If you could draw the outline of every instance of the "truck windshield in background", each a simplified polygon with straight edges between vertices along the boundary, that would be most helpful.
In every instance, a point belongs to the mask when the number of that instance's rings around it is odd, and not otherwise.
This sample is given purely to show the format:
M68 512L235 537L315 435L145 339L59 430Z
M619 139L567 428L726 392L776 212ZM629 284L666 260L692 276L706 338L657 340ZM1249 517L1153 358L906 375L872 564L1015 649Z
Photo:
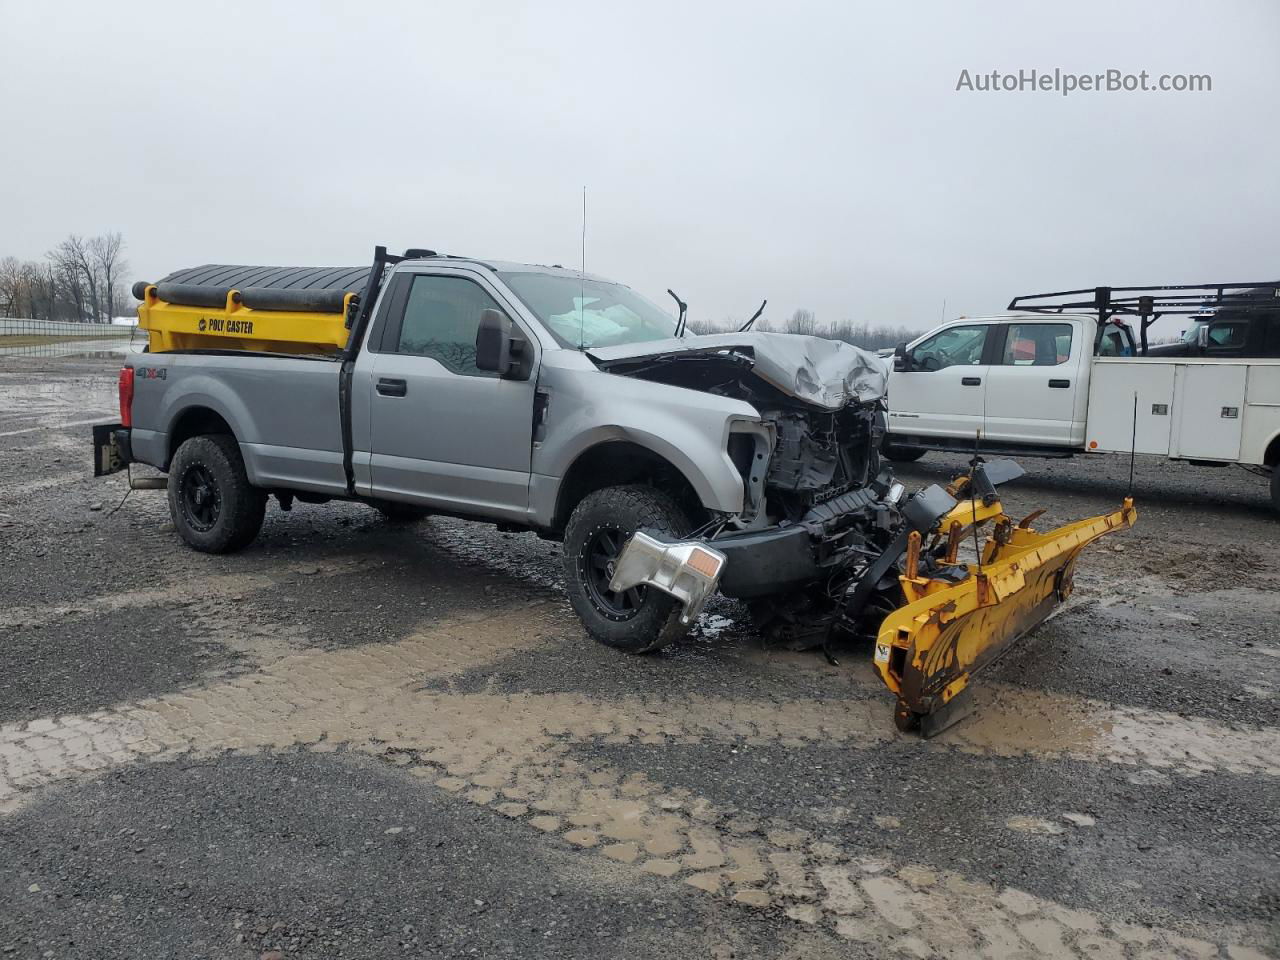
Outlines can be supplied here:
M674 337L677 320L626 286L603 281L537 272L501 271L498 275L564 347L589 348L654 341Z
M1195 318L1191 326L1182 332L1181 342L1189 344L1194 344L1197 342L1199 329L1204 326L1209 322L1209 318Z

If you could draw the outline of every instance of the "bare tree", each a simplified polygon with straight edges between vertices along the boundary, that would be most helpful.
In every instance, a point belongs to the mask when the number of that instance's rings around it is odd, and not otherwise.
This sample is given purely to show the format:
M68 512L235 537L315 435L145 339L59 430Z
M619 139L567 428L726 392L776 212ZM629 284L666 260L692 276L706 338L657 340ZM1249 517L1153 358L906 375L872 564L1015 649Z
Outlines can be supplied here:
M95 260L90 251L90 244L77 235L73 234L59 244L47 256L56 266L60 282L76 304L78 320L85 320L86 293L91 322L99 322L101 315L99 292L99 278Z
M818 334L817 319L812 311L804 308L797 308L784 324L783 332L787 333L813 336Z
M66 305L71 319L82 323L85 319L85 292L80 271L74 260L63 257L56 248L48 256L58 298Z
M73 234L50 250L42 261L24 261L12 256L0 257L0 317L52 320L68 319L80 322L109 322L129 303L122 280L129 267L123 256L125 244L120 232L109 232L92 238L83 238Z
M30 265L39 294L39 300L44 309L43 319L52 320L57 319L58 305L58 288L56 271L51 263L45 262L32 262Z
M15 318L22 316L22 302L24 278L23 265L16 257L7 256L0 260L0 308L5 318Z
M824 335L864 349L876 350L894 346L898 343L914 339L919 332L900 326L895 327L887 324L872 326L866 322L856 324L849 319L833 324L829 333Z
M90 259L101 284L103 304L105 308L106 321L110 323L116 315L116 307L120 299L120 277L129 267L123 256L124 241L120 232L109 232L93 238L87 244Z
M723 327L712 321L696 318L689 318L686 322L688 333L695 335L704 335L722 332L728 330L737 329L728 322Z
M827 325L819 324L812 310L801 308L781 323L781 333L813 336L845 342L862 349L877 350L893 346L900 342L913 340L919 335L919 331L883 323L873 326L866 322L856 323L849 319ZM734 332L741 324L730 316L719 322L691 317L688 322L689 334L699 335ZM768 333L775 329L768 319L761 317L752 327L754 332Z
M84 242L79 236L71 235L51 250L46 256L54 270L60 295L74 308L74 320L84 322L87 317L94 322L98 320L97 288L96 276Z

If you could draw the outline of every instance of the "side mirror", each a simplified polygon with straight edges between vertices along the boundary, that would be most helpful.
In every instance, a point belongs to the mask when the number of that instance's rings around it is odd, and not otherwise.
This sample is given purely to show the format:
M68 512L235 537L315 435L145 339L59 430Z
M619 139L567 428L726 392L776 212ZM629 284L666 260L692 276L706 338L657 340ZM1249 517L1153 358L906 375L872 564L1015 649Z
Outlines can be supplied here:
M895 372L904 372L908 370L908 361L909 357L906 342L899 342L894 349L894 355L893 368Z
M509 317L497 309L489 308L482 312L476 336L476 367L481 370L495 372L501 377L515 379L528 379L532 364L532 353L522 333L514 327Z
M1207 350L1210 344L1209 335L1209 324L1203 324L1198 328L1196 336L1196 343L1200 350Z

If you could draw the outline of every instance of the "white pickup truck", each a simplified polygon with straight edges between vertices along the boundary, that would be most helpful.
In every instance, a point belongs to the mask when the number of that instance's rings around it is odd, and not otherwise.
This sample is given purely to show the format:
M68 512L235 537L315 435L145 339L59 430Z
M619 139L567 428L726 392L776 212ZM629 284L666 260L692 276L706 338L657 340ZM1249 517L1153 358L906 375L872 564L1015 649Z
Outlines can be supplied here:
M1205 349L1197 356L1144 356L1120 310L1091 313L1046 312L1033 308L985 318L958 318L895 350L888 390L889 413L885 452L895 460L915 460L930 450L972 451L978 442L983 452L1056 457L1132 450L1200 464L1239 464L1270 479L1273 503L1280 511L1280 359L1243 357L1231 352L1215 353L1211 324L1205 325Z

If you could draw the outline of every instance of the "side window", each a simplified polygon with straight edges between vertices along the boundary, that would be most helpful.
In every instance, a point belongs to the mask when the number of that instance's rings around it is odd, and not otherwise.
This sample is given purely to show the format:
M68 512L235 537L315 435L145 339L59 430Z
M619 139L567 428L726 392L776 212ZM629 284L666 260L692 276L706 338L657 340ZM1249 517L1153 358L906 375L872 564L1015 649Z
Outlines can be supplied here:
M981 362L988 329L986 325L950 327L921 342L911 352L911 370L932 371L955 365L976 365Z
M1267 358L1280 358L1280 314L1272 314L1266 318L1265 338L1263 348L1263 356Z
M1248 321L1235 320L1214 322L1210 324L1208 335L1208 350L1213 351L1235 351L1245 349L1248 337Z
M458 277L419 275L414 278L408 296L395 353L432 357L453 373L468 376L495 377L496 373L479 370L475 364L475 342L481 314L485 309L500 309L491 296L473 281Z
M1065 363L1070 357L1073 331L1072 324L1042 323L1013 323L1009 325L1001 365L1032 366L1052 366Z
M1107 357L1117 357L1132 356L1133 352L1130 341L1130 334L1126 327L1113 323L1106 323L1098 346L1097 355Z

